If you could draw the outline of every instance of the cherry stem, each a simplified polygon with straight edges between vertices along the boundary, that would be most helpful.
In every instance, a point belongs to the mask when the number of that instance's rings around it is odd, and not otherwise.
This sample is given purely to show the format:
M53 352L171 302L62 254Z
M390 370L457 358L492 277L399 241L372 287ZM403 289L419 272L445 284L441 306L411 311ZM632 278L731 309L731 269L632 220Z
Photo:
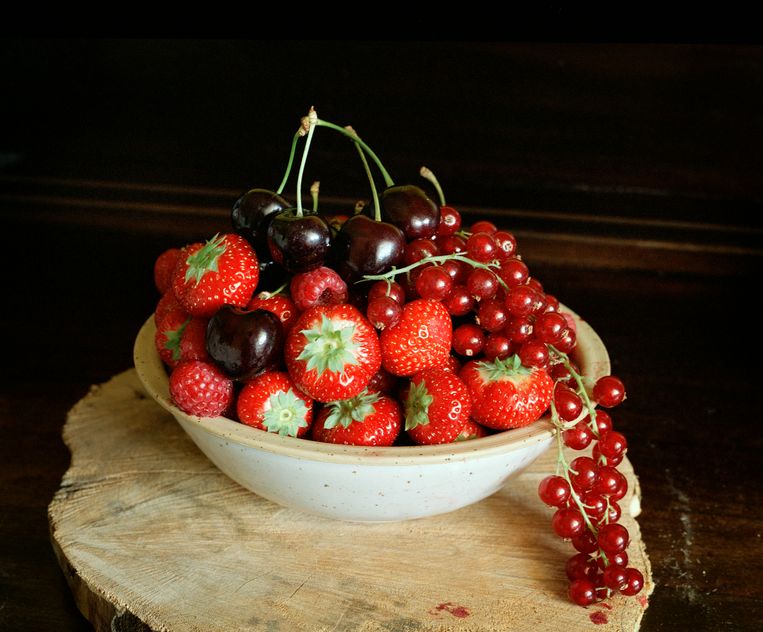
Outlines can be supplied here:
M358 152L370 184L374 206L374 220L381 223L381 215L379 201L376 187L365 153L359 143L355 142L355 146ZM357 136L357 135L352 127L346 125L346 129Z
M307 137L303 151L298 175L297 186L297 217L303 217L302 197L301 192L303 175L306 164L309 151L317 120L317 114L312 106L307 117L307 127L308 125Z
M381 172L387 187L394 186L394 182L376 154L373 151L370 147L355 134L350 132L346 129L337 125L321 119L316 119L315 125L329 128L339 132L361 146L366 153L371 157Z
M398 275L408 273L417 267L431 263L438 264L451 260L462 261L474 267L490 270L496 267L500 267L499 261L493 261L487 264L476 261L460 253L452 253L452 254L428 256L403 268L397 268L393 267L389 272L376 275L364 275L357 283L366 281L387 280L393 279ZM508 287L502 279L496 275L497 281L508 291Z
M264 298L271 298L282 293L287 287L290 284L287 282L271 292L266 292L262 293L267 295Z
M279 196L283 192L291 172L297 144L299 139L304 135L304 129L301 127L295 134L292 141L291 148L286 171L279 187L276 192Z
M312 197L313 203L313 207L312 211L314 214L317 213L318 209L319 196L320 182L316 181L310 186L310 192Z
M434 186L439 197L441 206L446 206L446 203L443 191L436 177L432 171L425 166L420 167L420 175L427 180Z

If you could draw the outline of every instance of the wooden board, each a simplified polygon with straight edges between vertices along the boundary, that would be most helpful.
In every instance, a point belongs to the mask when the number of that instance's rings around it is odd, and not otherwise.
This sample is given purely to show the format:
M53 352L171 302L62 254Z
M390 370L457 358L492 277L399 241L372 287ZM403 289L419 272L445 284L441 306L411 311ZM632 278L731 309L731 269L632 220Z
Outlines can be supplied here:
M632 535L629 557L648 579L644 592L636 598L615 597L589 608L574 606L566 597L565 561L574 551L550 531L551 510L542 506L536 495L538 480L554 470L554 454L546 455L493 496L477 504L446 515L400 523L358 524L321 519L275 505L238 486L215 468L189 440L173 419L144 394L132 369L93 390L70 411L63 437L72 453L72 464L49 508L51 540L79 608L98 630L230 631L234 630L305 631L534 630L637 630L653 586L649 563L636 521L628 514L622 519ZM638 490L624 499L625 514L638 513ZM626 460L621 468L633 488L638 486L631 466Z

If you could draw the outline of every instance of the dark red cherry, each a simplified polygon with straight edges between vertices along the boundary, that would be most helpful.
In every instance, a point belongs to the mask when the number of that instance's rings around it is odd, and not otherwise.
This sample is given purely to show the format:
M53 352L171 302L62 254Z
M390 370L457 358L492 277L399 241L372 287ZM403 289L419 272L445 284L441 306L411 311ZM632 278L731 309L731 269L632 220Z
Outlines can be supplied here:
M332 243L332 255L336 269L342 278L351 283L366 275L382 274L401 262L405 247L405 236L399 228L389 223L376 221L364 215L355 215L346 221Z
M223 306L210 320L207 327L206 347L210 356L219 368L231 378L241 380L249 379L266 370L276 368L279 364L282 357L285 336L280 319L274 314L262 309L247 311L231 306Z
M399 185L387 188L382 195L382 218L395 225L403 231L408 240L420 238L429 238L435 235L440 221L440 210L437 204L428 197L423 189L413 185Z
M290 207L290 205L284 198L272 191L255 188L243 193L234 204L231 213L231 220L235 232L249 241L254 248L259 260L272 260L267 243L267 231L270 222L275 215Z
M268 244L272 258L290 272L306 272L322 266L329 252L331 243L330 228L324 219L317 215L297 215L296 209L288 209L275 216L271 221L268 230Z

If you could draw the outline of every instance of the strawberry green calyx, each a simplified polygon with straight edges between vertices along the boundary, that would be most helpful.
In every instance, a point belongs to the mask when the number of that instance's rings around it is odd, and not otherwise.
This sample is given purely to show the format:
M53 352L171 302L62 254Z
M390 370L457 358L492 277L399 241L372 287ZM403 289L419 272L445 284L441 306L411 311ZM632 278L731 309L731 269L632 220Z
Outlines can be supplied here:
M499 381L503 379L531 375L532 369L522 365L521 361L518 355L515 354L502 360L497 358L490 362L485 361L477 363L477 367L480 375L484 382L492 382Z
M333 321L326 316L322 314L320 326L312 329L301 330L308 342L296 360L306 360L306 371L314 370L321 376L326 370L335 373L342 373L346 366L359 364L357 356L360 346L354 341L355 331L355 325L346 321Z
M379 399L379 395L374 392L365 391L361 394L349 399L335 402L330 405L331 411L324 424L325 429L331 429L339 425L347 429L354 422L362 422L369 416L375 414L375 409L374 405Z
M185 279L186 283L194 279L196 286L208 271L218 272L218 261L220 256L226 251L225 236L221 236L217 233L200 249L188 257L187 262L188 268L185 274Z
M405 431L410 430L420 425L425 425L429 424L429 408L434 399L427 389L426 385L423 381L419 383L412 382L409 391L405 406Z
M164 347L171 352L173 361L178 362L181 357L181 351L180 347L183 334L188 324L192 320L189 316L176 330L170 330L165 333L166 338L166 342L164 343Z
M282 436L296 437L300 428L305 428L308 424L307 419L308 409L303 399L296 395L290 388L288 391L278 391L268 398L263 418L263 426L270 432L277 433Z

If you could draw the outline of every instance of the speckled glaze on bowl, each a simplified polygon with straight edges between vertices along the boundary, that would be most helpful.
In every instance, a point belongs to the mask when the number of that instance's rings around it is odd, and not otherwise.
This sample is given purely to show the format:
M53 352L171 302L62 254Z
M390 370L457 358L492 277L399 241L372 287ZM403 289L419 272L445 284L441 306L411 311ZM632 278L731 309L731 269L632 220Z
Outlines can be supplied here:
M335 445L281 436L256 429L222 417L200 418L186 414L174 406L169 399L167 374L154 345L155 326L152 315L140 330L134 346L134 360L137 373L148 394L172 415L205 455L227 476L258 495L285 506L339 520L376 522L406 520L450 512L476 502L498 491L510 477L523 469L551 446L554 427L543 419L528 427L499 433L487 437L447 445L374 448ZM610 371L608 354L600 338L589 325L573 314L576 320L578 345L575 357L583 373L594 380Z

